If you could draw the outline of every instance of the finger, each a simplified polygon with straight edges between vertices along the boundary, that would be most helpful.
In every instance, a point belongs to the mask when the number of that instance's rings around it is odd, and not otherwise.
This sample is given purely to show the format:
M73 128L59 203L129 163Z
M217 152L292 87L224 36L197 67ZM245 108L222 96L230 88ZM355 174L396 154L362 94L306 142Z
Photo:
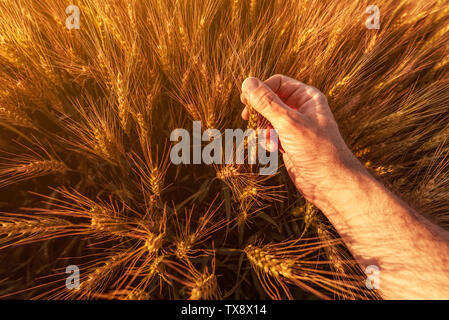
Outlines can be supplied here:
M253 108L258 112L276 127L278 125L285 119L289 110L292 110L287 105L283 103L281 99L274 93L272 89L257 78L247 78L242 85L242 94L245 98L249 106Z
M242 119L244 120L248 120L249 118L249 113L247 107L245 107L242 112L241 115Z
M277 74L272 76L268 79L263 82L270 87L278 96L285 96L290 94L290 93L298 88L302 88L305 89L309 87L309 86L297 80L284 75Z
M303 83L295 79L282 75L274 75L265 81L265 84L271 88L280 98L285 104L294 109L298 109L308 101L314 98L315 95L319 93L318 89L314 88Z

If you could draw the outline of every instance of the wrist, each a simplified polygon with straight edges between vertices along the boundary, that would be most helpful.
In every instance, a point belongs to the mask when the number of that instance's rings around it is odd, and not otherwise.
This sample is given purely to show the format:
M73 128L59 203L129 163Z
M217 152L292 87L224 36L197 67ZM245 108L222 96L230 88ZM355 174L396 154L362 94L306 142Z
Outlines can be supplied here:
M332 215L343 215L347 216L353 214L359 214L364 207L370 207L369 203L374 193L382 188L380 184L352 154L348 158L341 161L336 165L332 167L325 182L318 189L318 194L315 205L323 211L327 216Z

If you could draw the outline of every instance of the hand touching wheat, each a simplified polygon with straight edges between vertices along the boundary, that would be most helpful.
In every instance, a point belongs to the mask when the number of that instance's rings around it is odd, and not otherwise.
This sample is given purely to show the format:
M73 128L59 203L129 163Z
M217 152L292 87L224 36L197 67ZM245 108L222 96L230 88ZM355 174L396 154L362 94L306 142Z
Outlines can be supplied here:
M340 133L336 122L328 105L326 97L317 89L294 79L281 75L276 75L263 82L255 78L247 78L242 85L242 102L251 106L268 120L278 132L281 144L285 152L283 156L285 165L292 179L298 188L308 200L315 203L326 200L320 194L329 192L341 170L359 166L358 162L346 145ZM248 110L246 107L241 114L244 119L248 120Z
M340 133L325 96L317 89L282 75L276 75L264 82L254 78L247 78L242 85L242 102L252 107L269 121L277 131L284 150L284 163L293 181L306 198L322 210L335 227L359 263L365 267L374 265L381 270L380 291L385 298L402 299L448 299L449 292L449 234L445 231L422 217L406 204L391 193L372 176L368 172L349 150ZM243 119L248 119L248 110L246 107L242 114Z

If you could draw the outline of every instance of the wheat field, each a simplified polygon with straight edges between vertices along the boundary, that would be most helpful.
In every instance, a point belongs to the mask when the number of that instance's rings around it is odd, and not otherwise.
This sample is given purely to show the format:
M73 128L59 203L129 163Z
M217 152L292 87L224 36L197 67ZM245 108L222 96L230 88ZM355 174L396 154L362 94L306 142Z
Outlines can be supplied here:
M381 299L381 293L365 287L365 276L323 214L297 192L282 165L274 176L259 176L258 165L173 165L170 161L170 132L177 128L192 129L192 120L201 121L203 129L258 128L257 114L252 114L248 122L241 120L240 86L249 75L264 79L280 73L310 84L325 93L347 144L369 171L423 214L445 228L449 227L449 32L449 2L440 0L379 0L372 2L343 0L101 0L0 0L0 229L0 299ZM365 8L372 3L380 7L380 29L367 29ZM72 291L66 287L66 266L79 266L81 288ZM68 29L66 7L76 5L80 12L80 28Z

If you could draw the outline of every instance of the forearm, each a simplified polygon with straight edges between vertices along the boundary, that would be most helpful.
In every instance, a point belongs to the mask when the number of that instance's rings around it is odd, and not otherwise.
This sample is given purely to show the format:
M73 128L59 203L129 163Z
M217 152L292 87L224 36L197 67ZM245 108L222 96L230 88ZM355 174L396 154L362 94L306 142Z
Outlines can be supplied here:
M449 298L449 240L446 232L419 215L402 201L396 197L370 175L364 168L359 167L346 169L342 169L337 180L333 186L329 188L327 200L317 203L335 227L356 259L362 266L375 265L380 268L380 291L385 298L398 299L436 299Z

